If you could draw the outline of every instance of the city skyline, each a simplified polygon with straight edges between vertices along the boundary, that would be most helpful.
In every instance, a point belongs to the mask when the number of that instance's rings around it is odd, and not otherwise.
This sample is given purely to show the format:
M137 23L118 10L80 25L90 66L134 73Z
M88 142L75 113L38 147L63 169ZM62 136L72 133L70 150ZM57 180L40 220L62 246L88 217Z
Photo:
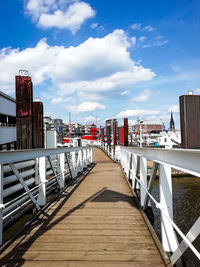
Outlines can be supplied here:
M140 118L151 121L163 121L168 129L171 113L173 111L175 126L179 128L179 96L185 94L190 90L196 94L200 93L200 62L199 50L200 38L199 34L200 22L199 14L200 8L199 1L180 0L176 1L151 1L145 0L139 1L113 1L45 0L9 0L3 2L0 12L1 25L5 25L1 29L0 56L0 90L15 98L15 77L20 69L28 70L33 81L34 97L39 97L44 104L44 112L54 118L61 118L64 122L68 121L69 111L72 115L72 122L87 123L96 122L96 115L100 126L106 118L116 118L120 121L124 116L134 121Z

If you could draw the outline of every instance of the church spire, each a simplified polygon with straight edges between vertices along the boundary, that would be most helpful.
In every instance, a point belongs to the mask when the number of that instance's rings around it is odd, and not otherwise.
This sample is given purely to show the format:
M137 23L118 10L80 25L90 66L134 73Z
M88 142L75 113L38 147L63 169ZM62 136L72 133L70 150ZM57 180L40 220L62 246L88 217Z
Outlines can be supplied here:
M171 110L171 114L170 125L170 131L173 131L174 133L175 129L175 125L173 117L173 114Z

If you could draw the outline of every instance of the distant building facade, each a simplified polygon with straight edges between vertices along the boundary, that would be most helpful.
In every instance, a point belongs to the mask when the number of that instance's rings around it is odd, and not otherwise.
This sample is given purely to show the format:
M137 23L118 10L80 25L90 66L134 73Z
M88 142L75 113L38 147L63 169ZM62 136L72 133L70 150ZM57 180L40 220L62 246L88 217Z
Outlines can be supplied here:
M142 133L148 133L146 134L155 133L160 133L163 129L163 123L155 122L145 122L145 121L141 123L137 122L136 124L135 122L134 129L135 134L139 134L140 130L140 126L141 128Z
M0 91L0 150L4 150L15 149L16 147L16 103L15 99L11 97Z
M64 123L62 119L57 119L59 118L53 119L50 117L52 116L44 116L44 130L47 131L56 131L57 133L57 141L58 143L62 143L62 139L68 137L68 138L70 137L69 128L69 124ZM84 135L90 135L91 133L92 124L80 125L82 124L76 123L71 123L71 137L80 137Z

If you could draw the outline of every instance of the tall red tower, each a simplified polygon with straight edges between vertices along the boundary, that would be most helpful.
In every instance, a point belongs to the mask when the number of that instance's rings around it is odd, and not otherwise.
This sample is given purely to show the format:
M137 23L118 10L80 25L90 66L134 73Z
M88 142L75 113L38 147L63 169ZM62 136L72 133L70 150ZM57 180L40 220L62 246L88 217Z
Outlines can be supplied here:
M43 103L38 98L34 100L36 101L34 102L33 103L33 148L44 148L44 134L43 117Z
M33 103L33 94L31 77L26 74L28 76L25 76L25 74L21 72L19 76L16 76L16 113L17 135L17 149L32 149L32 141L33 129L32 125Z

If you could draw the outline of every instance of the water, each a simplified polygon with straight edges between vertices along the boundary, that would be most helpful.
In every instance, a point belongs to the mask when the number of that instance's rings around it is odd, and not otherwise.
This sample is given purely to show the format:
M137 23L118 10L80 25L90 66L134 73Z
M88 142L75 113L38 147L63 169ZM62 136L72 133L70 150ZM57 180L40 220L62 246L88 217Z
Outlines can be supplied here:
M191 227L200 215L200 178L192 177L185 177L173 178L173 197L174 221L184 234L185 234L189 231ZM200 262L189 248L184 255L185 262L187 267L195 267L200 266ZM160 212L154 207L156 206L152 204L153 209L155 217L154 228L160 240L161 233L160 224ZM159 201L159 183L157 179L152 193L156 200ZM193 243L198 251L200 251L200 235Z

